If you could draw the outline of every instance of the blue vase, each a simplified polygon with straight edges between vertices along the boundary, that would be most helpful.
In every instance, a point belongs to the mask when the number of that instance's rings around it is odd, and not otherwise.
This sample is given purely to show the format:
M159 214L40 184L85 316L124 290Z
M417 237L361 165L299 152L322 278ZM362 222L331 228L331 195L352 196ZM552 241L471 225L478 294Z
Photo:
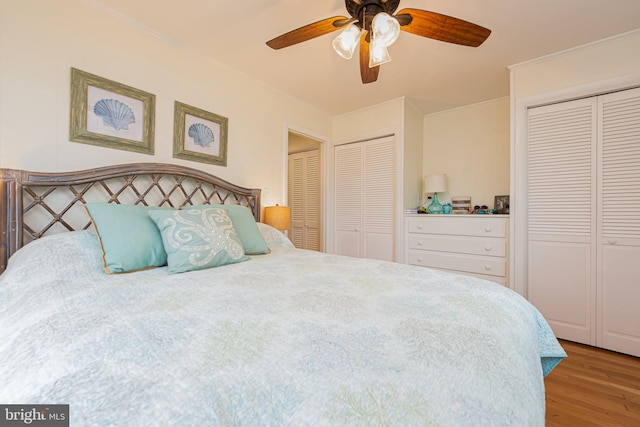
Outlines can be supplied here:
M431 214L442 214L443 212L443 207L440 203L438 199L437 193L434 193L433 199L431 203L427 208L427 211Z

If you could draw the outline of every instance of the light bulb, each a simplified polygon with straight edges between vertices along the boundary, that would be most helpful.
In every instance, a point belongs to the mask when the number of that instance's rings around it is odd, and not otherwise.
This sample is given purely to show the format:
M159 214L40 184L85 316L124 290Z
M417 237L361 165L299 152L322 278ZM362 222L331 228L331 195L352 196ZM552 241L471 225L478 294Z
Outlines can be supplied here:
M372 28L373 38L380 46L387 47L391 46L397 39L400 33L400 25L397 19L386 13L382 12L375 16L372 22Z
M335 51L342 57L349 60L352 57L359 42L361 30L355 23L351 23L335 38L332 44Z

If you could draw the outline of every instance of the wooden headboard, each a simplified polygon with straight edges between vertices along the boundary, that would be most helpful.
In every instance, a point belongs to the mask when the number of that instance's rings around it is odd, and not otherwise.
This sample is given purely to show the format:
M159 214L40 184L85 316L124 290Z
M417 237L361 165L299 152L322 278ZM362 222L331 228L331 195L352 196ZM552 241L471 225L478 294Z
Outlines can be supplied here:
M168 206L179 208L188 205L211 204L239 204L250 208L256 220L260 221L260 189L250 189L241 187L199 170L177 165L154 163L135 163L62 173L48 173L11 169L0 169L0 274L4 271L9 257L22 246L45 235L69 231L87 229L91 224L82 204L93 202L103 202L125 204L140 204L150 206Z

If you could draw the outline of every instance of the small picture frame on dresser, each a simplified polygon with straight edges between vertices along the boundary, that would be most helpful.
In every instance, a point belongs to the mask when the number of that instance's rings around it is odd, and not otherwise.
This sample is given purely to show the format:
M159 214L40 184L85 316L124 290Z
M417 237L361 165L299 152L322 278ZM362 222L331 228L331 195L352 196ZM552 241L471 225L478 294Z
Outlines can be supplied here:
M494 201L494 207L495 211L499 214L508 214L509 212L509 195L502 195L500 196L495 196Z

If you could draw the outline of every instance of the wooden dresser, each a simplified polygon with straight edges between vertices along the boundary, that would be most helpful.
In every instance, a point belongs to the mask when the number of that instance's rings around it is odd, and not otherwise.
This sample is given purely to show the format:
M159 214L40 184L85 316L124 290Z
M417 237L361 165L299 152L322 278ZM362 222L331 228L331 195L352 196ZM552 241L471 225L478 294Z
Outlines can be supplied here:
M405 215L405 262L409 264L430 267L482 278L508 286L508 255L509 215L426 215Z

